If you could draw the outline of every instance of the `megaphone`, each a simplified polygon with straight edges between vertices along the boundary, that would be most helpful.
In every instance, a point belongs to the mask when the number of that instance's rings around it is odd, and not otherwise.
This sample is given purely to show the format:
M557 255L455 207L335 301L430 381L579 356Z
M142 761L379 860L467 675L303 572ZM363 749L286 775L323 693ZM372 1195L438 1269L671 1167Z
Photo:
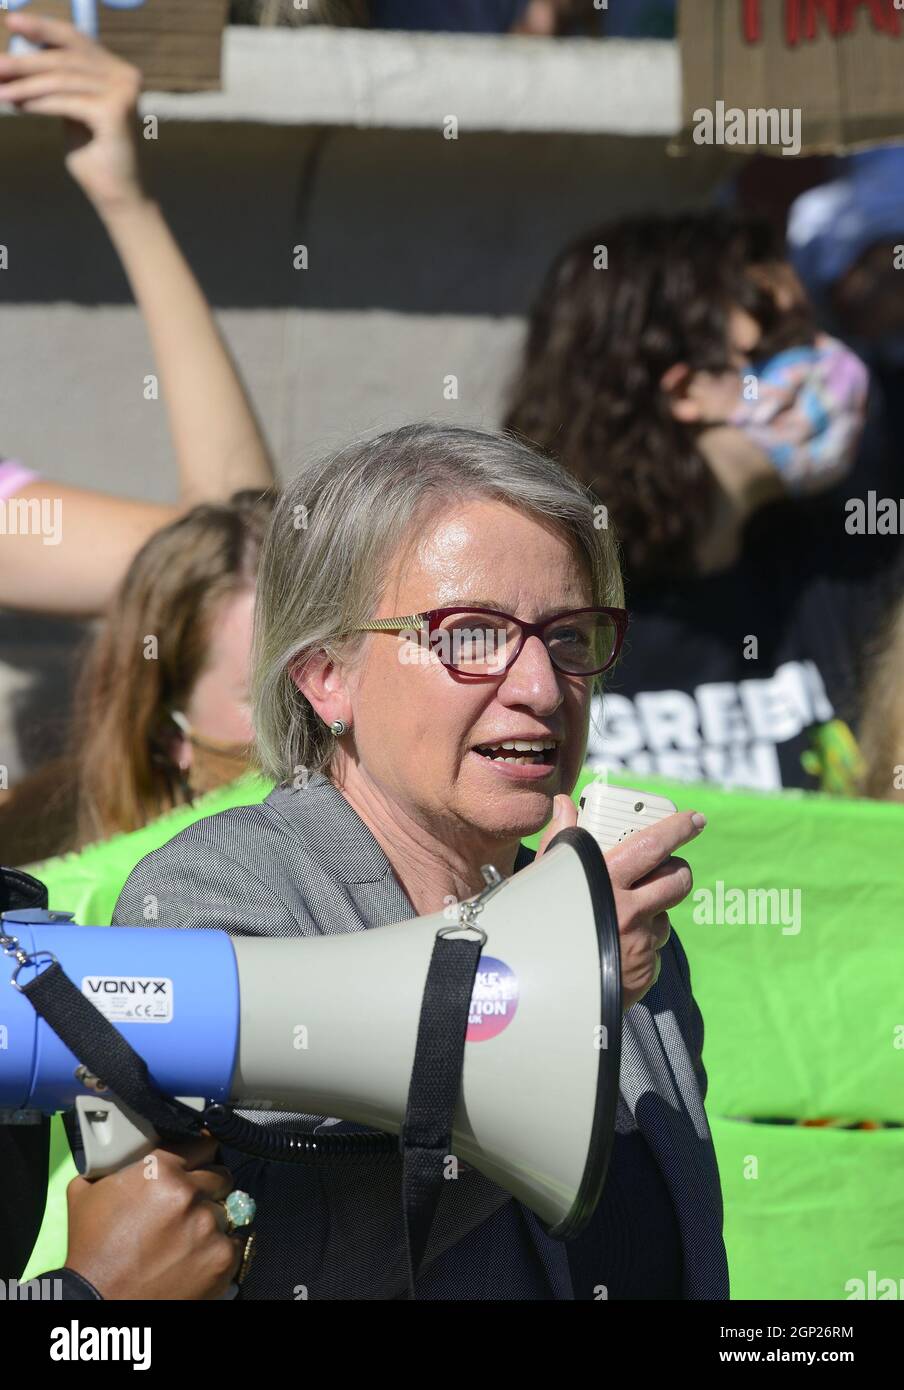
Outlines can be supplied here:
M404 1122L424 986L437 934L454 928L464 909L485 935L470 1005L451 1151L535 1211L552 1237L573 1237L585 1226L601 1195L612 1144L619 1083L622 1005L618 927L608 874L598 846L585 830L570 827L558 834L542 857L507 879L496 878L476 899L435 914L365 931L302 940L232 936L214 929L90 927L61 924L60 915L31 909L4 912L0 942L0 1112L54 1112L77 1105L90 1176L100 1176L150 1150L154 1136L129 1122L67 1047L18 989L53 959L144 1059L157 1088L169 1095L230 1104L243 1110L274 1109L334 1117L397 1135Z

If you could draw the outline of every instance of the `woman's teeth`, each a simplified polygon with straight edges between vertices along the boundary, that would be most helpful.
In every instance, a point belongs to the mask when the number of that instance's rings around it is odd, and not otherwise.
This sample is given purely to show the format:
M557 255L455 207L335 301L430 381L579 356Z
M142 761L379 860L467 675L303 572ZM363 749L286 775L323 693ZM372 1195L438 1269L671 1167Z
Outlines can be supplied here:
M517 765L534 764L547 761L542 754L550 752L555 756L556 742L552 740L525 741L521 740L510 740L495 744L479 746L476 751L482 755L494 759Z

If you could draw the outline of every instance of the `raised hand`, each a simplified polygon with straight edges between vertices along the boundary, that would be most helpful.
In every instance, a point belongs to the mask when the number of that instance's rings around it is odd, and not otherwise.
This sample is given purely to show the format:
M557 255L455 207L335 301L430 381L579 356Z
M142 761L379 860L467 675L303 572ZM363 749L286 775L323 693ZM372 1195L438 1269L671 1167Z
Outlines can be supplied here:
M604 855L613 889L620 934L623 1004L626 1009L642 998L658 979L661 967L659 954L670 936L669 909L675 907L691 892L694 879L687 861L673 855L673 851L698 836L705 824L705 818L693 812L682 812L670 816L647 829L635 833ZM577 809L569 796L562 794L555 798L554 819L543 835L537 857L543 854L556 834L567 826L577 825Z
M66 167L98 210L141 200L142 192L138 165L135 115L142 77L139 69L118 58L66 22L20 13L5 16L9 31L42 46L37 52L16 55L0 54L0 102L7 102L24 112L65 118L67 134Z

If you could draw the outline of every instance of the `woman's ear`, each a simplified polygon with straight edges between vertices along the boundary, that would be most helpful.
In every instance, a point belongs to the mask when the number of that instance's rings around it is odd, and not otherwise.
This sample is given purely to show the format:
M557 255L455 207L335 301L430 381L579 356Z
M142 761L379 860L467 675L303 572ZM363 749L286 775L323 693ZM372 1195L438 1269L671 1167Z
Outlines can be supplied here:
M338 718L351 725L351 703L347 686L341 668L322 650L303 657L296 657L289 668L290 678L311 705L320 718L328 725Z
M691 392L694 375L686 363L674 363L663 375L660 381L660 387L666 396L671 413L675 419L684 424L698 423L702 417L699 404L694 398Z

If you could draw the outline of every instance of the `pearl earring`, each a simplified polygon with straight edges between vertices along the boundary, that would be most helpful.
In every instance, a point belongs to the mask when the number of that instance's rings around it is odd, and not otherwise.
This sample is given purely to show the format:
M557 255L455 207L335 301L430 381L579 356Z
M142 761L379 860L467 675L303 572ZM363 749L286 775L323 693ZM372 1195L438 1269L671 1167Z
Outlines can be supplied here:
M345 734L349 731L349 725L341 719L337 719L331 722L330 727L331 732L338 738Z

